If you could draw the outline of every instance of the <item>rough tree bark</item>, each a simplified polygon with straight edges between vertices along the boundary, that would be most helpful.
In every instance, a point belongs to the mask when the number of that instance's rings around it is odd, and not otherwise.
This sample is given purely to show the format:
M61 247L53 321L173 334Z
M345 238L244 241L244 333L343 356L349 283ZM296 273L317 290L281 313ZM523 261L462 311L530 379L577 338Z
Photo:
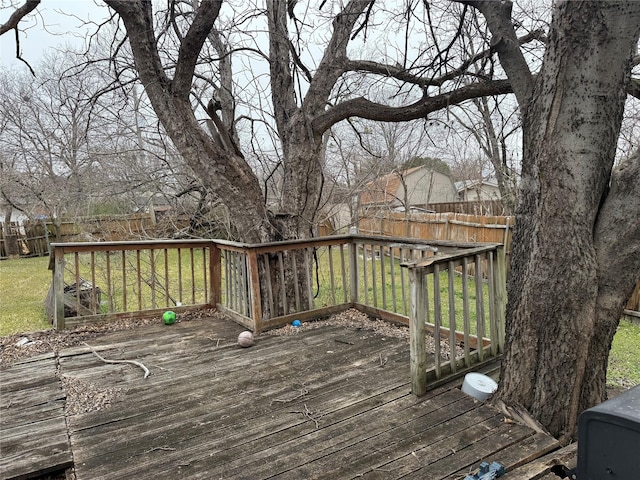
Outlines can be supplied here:
M512 40L515 36L510 19L511 2L480 1L464 2L479 9L486 18L501 60L519 101L523 117L524 150L522 180L508 286L507 343L497 398L508 404L520 404L553 434L567 441L575 436L580 411L605 400L605 379L609 348L625 304L640 276L640 223L633 219L640 218L640 154L636 153L612 173L616 146L630 78L630 67L640 31L640 3L635 1L587 2L560 1L556 3L541 71L537 77L532 76L517 46Z
M154 33L152 3L148 2L122 0L108 0L107 4L119 14L126 28L139 77L158 117L187 164L193 169L205 185L225 200L241 238L248 242L265 242L273 239L274 229L263 200L259 182L247 163L241 158L217 144L198 123L189 100L190 89L198 56L218 16L222 0L203 2L195 11L191 26L182 40L173 78L167 76L160 58Z

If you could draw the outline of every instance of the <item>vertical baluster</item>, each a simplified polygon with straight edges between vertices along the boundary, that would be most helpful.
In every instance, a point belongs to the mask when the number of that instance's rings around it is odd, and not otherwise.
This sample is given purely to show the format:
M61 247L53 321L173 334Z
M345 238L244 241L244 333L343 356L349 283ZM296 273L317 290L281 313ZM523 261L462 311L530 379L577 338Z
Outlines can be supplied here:
M200 303L207 304L209 295L208 283L207 264L207 250L204 246L202 249L202 262L203 284L203 293L204 297Z
M382 299L382 308L386 310L387 308L387 299L386 290L387 286L386 283L385 260L385 255L384 246L380 244L379 248L380 254L380 265L381 277Z
M225 279L225 284L223 304L228 308L230 308L230 303L231 277L230 268L229 251L225 249L223 252L224 265Z
M266 254L262 254L262 258L264 267L266 287L268 295L268 307L269 311L268 314L270 318L276 317L274 307L273 291L271 279L271 274L269 258L269 254L264 253Z
M141 270L141 256L140 251L138 248L136 251L136 268L137 286L137 290L138 310L142 310L142 301Z
M407 305L407 297L406 290L405 273L401 268L401 290L403 309L403 315L407 315L408 310ZM406 248L400 248L400 257L401 263L406 261Z
M376 270L377 272L376 263L377 265L376 258L376 250L375 245L371 245L371 268L373 299L373 304L376 308L378 306L377 295L378 286L377 277Z
M312 258L311 249L306 247L303 251L303 256L305 267L305 276L307 281L308 309L313 311L314 307L313 280L313 267L314 267Z
M331 305L334 306L338 303L336 301L335 286L335 282L332 251L332 247L330 244L328 247L328 256L330 276L331 299Z
M164 247L163 251L164 269L164 280L165 302L165 307L169 307L170 303L171 296L171 292L169 279L169 258L168 249Z
M467 367L471 366L470 349L470 325L469 302L468 275L468 260L465 256L462 261L462 278L463 300L463 312L464 334L464 344L465 366Z
M350 256L349 268L350 272L350 281L351 289L350 294L351 298L351 302L355 303L359 303L359 279L358 256L358 244L354 242L349 244Z
M390 266L391 288L392 302L393 312L397 314L397 299L395 277L396 277L395 260L395 256L392 246L390 249ZM402 268L399 273L402 275Z
M476 299L476 323L478 347L478 358L481 362L484 358L484 345L483 341L484 337L484 324L485 320L484 315L483 280L482 277L482 259L480 255L475 255L475 277Z
M301 311L301 301L299 287L299 280L297 264L296 257L297 251L293 250L290 250L290 256L292 263L294 281L295 303L296 313Z
M125 250L121 250L122 268L122 277L123 299L123 312L127 312L127 286L126 263L126 254Z
M81 311L80 295L81 289L80 265L79 257L79 253L75 251L74 256L75 279L76 293L75 291L76 299L75 297L76 307L76 316L79 316Z
M210 280L210 297L207 303L215 307L221 302L222 281L221 277L222 273L221 262L221 251L217 244L212 243L209 248L209 266L210 272L209 276Z
M369 304L368 297L368 290L367 267L367 251L366 244L362 244L362 249L363 263L362 261L363 269L363 280L364 300L364 304L367 305Z
M191 304L195 304L196 302L196 295L195 272L195 268L194 249L189 247L190 259L191 281Z
M286 285L284 264L284 260L282 251L278 251L278 262L280 274L279 279L280 283L280 287L281 297L283 308L283 315L287 315L289 313L289 309L288 304L286 292Z
M91 250L90 259L91 283L91 302L92 312L94 315L98 313L98 301L96 289L97 289L96 283L95 264L95 252Z
M106 264L107 286L108 303L109 313L114 313L114 305L113 301L114 289L112 284L111 265L111 252L107 250L106 255Z
M456 323L455 300L455 290L454 279L455 269L453 261L448 261L448 286L449 316L449 344L450 350L451 374L456 373L457 368L456 361L456 329L457 331Z
M441 324L442 320L441 309L440 282L440 272L439 265L435 263L433 277L434 313L434 341L435 353L434 351L435 359L435 374L437 379L441 379Z
M178 300L181 303L183 303L183 286L182 263L182 249L180 248L179 247L177 251L178 255Z
M343 246L340 246L341 271L342 278L343 294L343 303L347 303L347 274L345 266L344 250Z
M152 308L155 309L156 307L156 282L155 259L155 252L154 248L149 250L150 258L150 271L151 269L150 278L151 296L151 300Z

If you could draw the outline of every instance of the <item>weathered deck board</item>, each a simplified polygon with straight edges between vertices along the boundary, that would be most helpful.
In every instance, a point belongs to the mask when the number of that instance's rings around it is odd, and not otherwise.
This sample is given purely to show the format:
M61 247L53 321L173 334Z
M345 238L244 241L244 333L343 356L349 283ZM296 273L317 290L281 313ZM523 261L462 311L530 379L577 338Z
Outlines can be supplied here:
M555 448L556 441L520 425L504 422L503 415L460 392L459 383L443 385L419 399L410 393L408 341L385 337L368 330L335 326L303 331L292 337L259 336L255 347L240 349L235 342L242 327L219 319L205 319L168 326L156 325L137 332L114 332L88 342L106 359L138 359L152 371L147 380L139 367L127 364L104 364L85 345L62 350L57 358L60 375L89 383L98 388L122 389L106 409L66 417L77 480L124 478L148 479L167 478L309 479L376 478L461 478L484 458L501 462L513 469ZM34 377L32 384L23 380L38 363L33 361L31 368L21 364L7 371L13 386L5 391L16 401L24 402L33 422L42 423L41 434L22 445L50 445L60 449L63 438L46 432L43 426L63 410L64 394L52 395L60 385ZM17 438L29 428L12 419L2 432ZM48 397L56 399L45 406L41 402ZM49 451L48 462L56 456Z
M53 355L46 355L16 365L9 369L0 371L0 479L25 478L36 472L42 474L66 468L73 463L64 412L65 395L56 374L56 363Z

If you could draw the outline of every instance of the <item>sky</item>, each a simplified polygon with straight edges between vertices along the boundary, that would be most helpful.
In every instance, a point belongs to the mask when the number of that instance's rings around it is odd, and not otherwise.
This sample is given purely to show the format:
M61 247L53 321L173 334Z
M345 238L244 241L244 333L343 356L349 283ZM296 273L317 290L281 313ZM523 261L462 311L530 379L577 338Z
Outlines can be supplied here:
M99 23L108 17L110 11L102 1L84 0L43 0L37 9L24 19L20 25L20 48L23 58L37 71L37 66L41 58L46 51L68 44L81 48L84 44L84 38L87 32L95 31L96 25L82 25L87 21ZM16 59L15 32L8 32L0 37L0 62L3 69L28 69L24 63ZM22 5L23 0L2 0L0 14L0 22L4 23L14 10L10 5Z

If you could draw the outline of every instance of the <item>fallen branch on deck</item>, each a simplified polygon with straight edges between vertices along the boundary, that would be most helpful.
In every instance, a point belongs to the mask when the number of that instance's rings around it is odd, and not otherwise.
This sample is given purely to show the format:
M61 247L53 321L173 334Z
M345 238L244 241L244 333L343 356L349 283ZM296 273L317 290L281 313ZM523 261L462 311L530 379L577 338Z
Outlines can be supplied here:
M85 342L81 342L85 345L101 360L106 363L116 364L120 364L124 363L131 364L135 365L143 369L144 373L144 380L150 375L150 371L145 365L140 362L133 360L108 360L104 358L99 354L98 354L96 350Z

